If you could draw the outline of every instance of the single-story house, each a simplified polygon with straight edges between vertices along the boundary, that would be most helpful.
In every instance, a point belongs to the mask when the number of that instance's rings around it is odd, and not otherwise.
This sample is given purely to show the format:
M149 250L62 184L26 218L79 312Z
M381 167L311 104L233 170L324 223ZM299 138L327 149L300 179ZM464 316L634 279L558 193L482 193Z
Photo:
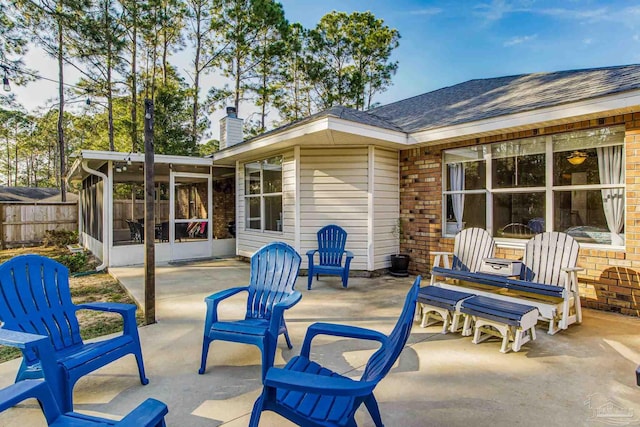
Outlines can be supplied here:
M471 226L486 228L498 241L498 256L519 257L525 241L541 231L565 231L581 242L579 265L586 270L580 275L581 293L587 306L638 315L640 249L638 245L640 186L636 165L640 163L640 64L472 80L365 111L335 107L247 140L242 140L242 122L231 110L221 123L221 149L209 159L211 168L231 168L235 175L235 254L247 257L265 243L275 240L287 241L302 254L316 246L315 234L321 226L334 222L349 232L347 247L355 254L352 270L375 271L389 268L391 255L400 251L411 255L411 272L429 274L433 252L451 248L456 231Z

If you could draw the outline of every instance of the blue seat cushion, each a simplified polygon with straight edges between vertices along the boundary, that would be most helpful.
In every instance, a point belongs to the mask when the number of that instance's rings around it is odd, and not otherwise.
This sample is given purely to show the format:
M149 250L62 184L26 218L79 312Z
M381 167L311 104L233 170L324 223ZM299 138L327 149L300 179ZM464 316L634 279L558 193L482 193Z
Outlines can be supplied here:
M482 284L490 285L498 287L505 287L508 278L504 276L495 275L484 273L450 269L439 267L433 267L432 274L436 276L441 276L449 278L462 280Z
M418 302L420 302L434 306L444 308L453 311L458 303L460 301L474 296L474 294L463 292L442 288L435 286L427 286L420 288L418 294Z
M505 284L506 288L518 291L530 292L536 294L560 298L563 298L564 288L563 286L559 286L540 283L516 279L508 279Z
M301 416L312 419L315 423L330 425L346 425L350 417L349 411L354 410L354 398L350 396L320 396L316 394L278 389L276 398L278 403L297 413ZM345 378L349 379L322 366L302 356L296 356L287 363L284 369L293 371L325 376Z
M464 300L461 305L461 312L468 314L514 326L519 326L521 320L524 315L536 309L536 307L511 302L482 296L477 296Z

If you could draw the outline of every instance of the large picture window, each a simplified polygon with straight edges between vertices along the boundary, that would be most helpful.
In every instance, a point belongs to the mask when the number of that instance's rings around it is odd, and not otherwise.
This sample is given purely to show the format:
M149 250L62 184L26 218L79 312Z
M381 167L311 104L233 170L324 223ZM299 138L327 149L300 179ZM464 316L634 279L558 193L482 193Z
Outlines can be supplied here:
M245 228L255 230L278 231L282 231L282 157L278 156L256 162L245 164Z
M564 231L582 242L618 246L624 245L625 188L624 183L624 126L605 128L559 134L449 150L444 151L444 170L443 213L446 221L443 227L444 235L452 235L461 229L475 226L488 229L495 237L527 239L543 231Z

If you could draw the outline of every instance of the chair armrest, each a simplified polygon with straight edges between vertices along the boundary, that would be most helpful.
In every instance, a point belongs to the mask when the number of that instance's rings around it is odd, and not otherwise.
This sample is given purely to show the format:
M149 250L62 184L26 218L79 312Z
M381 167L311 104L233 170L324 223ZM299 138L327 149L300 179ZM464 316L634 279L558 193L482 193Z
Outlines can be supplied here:
M24 361L31 364L39 361L42 371L50 386L54 390L61 390L61 383L62 379L59 371L56 367L55 354L54 349L48 336L39 335L6 329L0 327L0 345L4 345L18 348L22 351Z
M217 314L217 307L220 302L243 291L248 291L248 286L243 287L236 287L220 291L205 298L205 302L207 306L207 310L205 320L205 336L210 329L212 324L218 321Z
M345 253L347 258L353 258L354 256L354 255L351 251L345 250L344 253L344 255Z
M123 418L123 419L115 424L115 426L122 427L154 427L162 425L161 423L168 411L167 405L155 399L149 398Z
M205 303L210 301L214 302L218 302L222 300L230 297L240 292L248 290L248 286L244 287L236 287L223 290L213 294L205 298Z
M264 382L264 386L294 391L298 391L321 395L322 396L365 396L371 393L375 386L375 382L360 381L356 381L345 378L316 375L303 372L286 370L277 368L270 368L267 373Z
M23 380L13 384L5 388L0 390L0 413L16 405L25 400L32 398L36 398L39 400L45 400L42 402L45 406L45 411L48 412L52 403L55 405L53 397L48 389L48 385L44 381L38 380ZM53 415L60 415L59 409L57 414L50 414ZM48 392L49 396L46 396Z
M123 316L127 313L131 312L135 313L137 307L133 304L118 303L108 302L93 302L91 303L86 303L75 305L79 309L84 309L100 311L108 312L112 312L122 314Z
M431 251L433 252L429 252L433 255L453 255L453 253L451 252L445 252L435 251Z
M284 299L277 303L273 305L272 310L269 329L270 332L273 337L277 337L279 329L282 323L283 311L290 308L299 302L302 298L302 294L298 291L294 291Z
M48 341L48 337L46 336L27 333L0 328L0 345L3 345L18 348L23 350L35 346L41 342L45 342Z
M308 256L312 256L317 252L319 251L316 249L312 250L310 250L306 252L307 257Z
M91 303L87 303L76 305L77 309L85 309L99 311L116 313L121 315L123 319L123 331L124 335L129 335L137 328L137 324L135 314L138 307L132 304L105 302L93 302Z
M386 342L388 337L380 332L369 329L354 326L337 324L323 323L318 322L311 325L307 330L300 355L309 359L311 344L311 342L316 335L325 335L350 338L372 340L382 343Z

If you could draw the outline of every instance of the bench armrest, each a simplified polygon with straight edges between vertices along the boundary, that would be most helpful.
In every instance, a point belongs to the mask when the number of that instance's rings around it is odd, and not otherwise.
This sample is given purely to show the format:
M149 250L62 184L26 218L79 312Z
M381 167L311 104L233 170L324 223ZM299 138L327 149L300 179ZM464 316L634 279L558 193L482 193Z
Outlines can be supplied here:
M324 323L313 323L308 329L302 346L300 355L304 357L309 358L312 339L318 335L324 335L360 339L373 340L382 343L386 342L388 338L387 336L377 331L369 329L347 325Z
M583 271L586 269L579 267L563 267L565 268L561 268L561 270L569 273L576 272L576 273L579 272Z
M435 256L434 259L434 263L432 267L439 267L440 265L440 261L444 256L444 268L450 268L451 264L449 261L449 256L453 257L455 255L451 252L430 252Z
M324 396L365 396L371 393L375 386L375 382L356 381L345 378L316 375L303 372L274 368L269 368L263 384L267 387L318 394Z
M114 424L119 427L154 427L162 425L161 423L168 411L167 405L155 399L149 398L133 410L120 421Z

